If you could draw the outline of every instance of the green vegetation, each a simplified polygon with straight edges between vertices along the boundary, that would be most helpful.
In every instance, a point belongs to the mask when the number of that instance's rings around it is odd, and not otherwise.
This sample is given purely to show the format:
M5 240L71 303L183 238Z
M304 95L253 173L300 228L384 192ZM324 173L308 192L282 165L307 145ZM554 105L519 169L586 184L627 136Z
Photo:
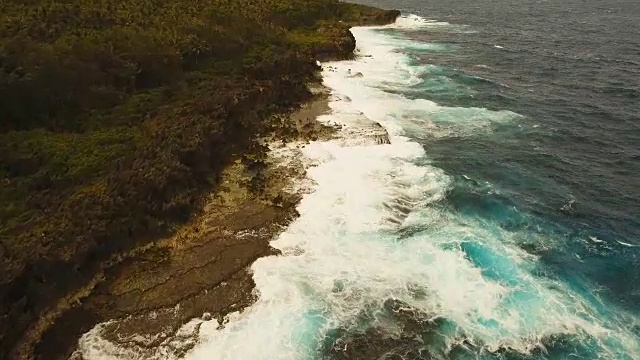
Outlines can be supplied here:
M33 318L54 300L92 275L101 261L168 232L173 224L186 220L197 206L200 192L211 188L224 165L254 145L251 140L268 126L265 120L270 114L286 111L310 96L304 84L315 77L317 57L347 58L355 46L347 26L356 23L383 23L391 21L399 14L328 0L5 0L0 2L0 260L0 358L8 358L10 349Z

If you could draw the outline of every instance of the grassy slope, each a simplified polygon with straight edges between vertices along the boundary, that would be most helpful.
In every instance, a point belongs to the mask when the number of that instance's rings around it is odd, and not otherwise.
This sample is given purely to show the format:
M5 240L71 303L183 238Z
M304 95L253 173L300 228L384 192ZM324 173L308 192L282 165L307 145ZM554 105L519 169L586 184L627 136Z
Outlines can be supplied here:
M0 308L0 358L5 358L20 332L56 298L90 278L104 260L171 231L171 227L186 220L197 209L200 194L214 185L223 166L252 146L255 136L269 127L264 121L270 113L286 111L309 97L304 84L316 75L315 58L348 57L355 46L347 25L391 22L397 14L331 0L28 0L6 0L0 3Z

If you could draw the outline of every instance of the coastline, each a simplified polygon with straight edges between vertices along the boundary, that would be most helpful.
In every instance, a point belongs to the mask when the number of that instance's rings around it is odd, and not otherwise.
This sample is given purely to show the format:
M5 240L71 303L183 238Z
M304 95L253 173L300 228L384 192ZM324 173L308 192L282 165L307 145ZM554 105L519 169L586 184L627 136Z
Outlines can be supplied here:
M268 244L297 215L295 208L303 194L286 191L294 182L304 177L305 170L302 164L269 155L269 149L261 149L262 153L253 155L266 158L266 167L260 170L260 189L253 189L251 182L256 176L240 158L222 171L220 184L215 191L206 196L201 214L185 225L177 229L174 235L133 251L126 259L95 279L96 286L86 294L79 295L76 301L78 305L66 312L45 332L40 344L33 347L36 358L68 358L75 348L78 338L96 324L109 321L102 329L104 338L115 342L133 337L153 340L129 341L129 345L151 349L172 339L183 325L195 318L214 318L221 322L228 313L242 310L255 300L253 280L249 268L254 261L261 257L280 254ZM277 131L266 136L265 141L282 146L302 146L310 141L327 140L336 130L317 121L317 117L328 112L328 94L321 84L309 84L315 96L292 113L275 115L280 124ZM187 350L191 344L183 335L182 347L178 352ZM196 340L197 332L192 335L192 341Z
M253 200L248 186L240 186L251 178L245 166L239 161L224 171L221 189L209 195L202 215L179 230L173 237L161 240L151 252L165 250L161 257L166 264L149 261L124 265L126 270L108 282L117 307L126 317L113 313L99 324L84 334L70 360L80 360L93 350L105 351L118 358L141 356L146 359L180 358L200 342L200 326L214 320L221 327L230 319L226 315L242 311L257 301L251 266L257 258L282 255L268 244L299 216L296 208L305 194L309 192L305 185L309 163L301 150L311 142L345 141L353 145L365 143L376 145L389 144L389 135L381 125L358 114L347 123L321 121L320 117L333 114L329 102L338 100L329 89L319 83L308 84L315 97L289 115L280 117L282 126L287 129L279 132L280 136L273 133L263 139L270 146L265 154L267 166L262 177L264 187L260 188L261 199Z
M269 246L269 241L297 216L295 208L302 194L286 190L296 180L304 177L304 165L269 157L265 143L297 144L330 138L336 129L316 121L317 117L329 110L327 90L313 80L306 94L299 86L300 79L286 80L288 70L295 77L306 76L307 69L298 69L294 63L273 73L279 79L258 83L259 87L248 90L248 97L241 94L227 110L232 118L243 123L244 129L235 129L231 139L204 139L185 154L192 154L195 170L220 173L198 174L217 178L206 182L189 180L189 193L178 200L188 204L188 221L164 221L165 229L156 228L138 237L139 228L123 237L125 245L100 243L93 239L85 245L82 236L59 251L65 252L63 260L34 257L33 264L19 273L20 259L5 263L11 270L0 283L0 299L4 306L0 335L8 335L0 341L0 354L10 359L48 359L68 358L75 347L79 336L100 323L119 318L117 338L143 331L156 339L142 347L164 342L190 319L203 316L222 320L227 313L241 310L255 301L249 267L258 258L279 253ZM395 21L400 12L349 5L353 18L318 29L331 43L313 44L306 55L325 60L341 60L353 55L355 39L348 28L353 25L378 25ZM197 132L201 123L190 121L177 127L158 128L158 139L169 135L168 131L186 131L184 137L206 135ZM216 141L229 142L242 135L241 144L229 148L212 164L200 166L210 160L212 146L215 150ZM212 110L195 100L192 105L201 112ZM253 123L265 113L267 126ZM267 105L272 101L285 102L274 107ZM80 253L74 254L76 243L80 244ZM127 237L134 237L136 242L126 243Z
M565 349L579 355L631 357L638 349L633 327L623 323L626 313L610 322L597 305L557 279L538 274L538 255L513 238L513 229L502 229L499 222L478 223L459 210L458 186L475 192L476 187L466 188L477 177L464 171L449 173L433 161L421 133L410 127L414 114L431 121L430 103L389 93L389 88L412 89L406 75L420 66L403 60L412 58L407 45L384 36L414 34L396 29L406 24L400 21L386 33L364 28L351 29L359 44L355 58L323 64L322 81L331 91L310 83L310 92L319 96L289 115L282 113L267 120L274 125L257 135L256 145L225 167L216 190L204 197L202 213L169 237L154 242L119 264L98 284L104 291L82 299L89 304L88 315L110 310L113 316L105 321L76 319L88 326L99 323L81 335L71 360L125 359L168 360L310 358L343 359L391 357L472 356L558 357ZM487 276L486 271L506 269L502 274ZM478 312L493 321L478 321ZM364 79L350 79L352 71ZM68 335L68 331L58 329L55 333ZM37 357L49 355L45 348Z

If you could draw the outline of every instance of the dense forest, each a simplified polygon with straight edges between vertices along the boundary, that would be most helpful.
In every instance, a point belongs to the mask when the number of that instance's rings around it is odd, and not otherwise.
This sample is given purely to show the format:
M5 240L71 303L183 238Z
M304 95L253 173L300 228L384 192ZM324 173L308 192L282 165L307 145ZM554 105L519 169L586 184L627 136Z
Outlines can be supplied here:
M253 146L255 136L268 127L268 115L292 109L310 96L305 84L317 75L316 59L348 57L355 43L347 28L352 24L370 24L390 22L399 14L328 0L4 0L0 1L0 358L7 359L23 331L55 299L92 276L101 262L170 231L173 226L188 219L198 207L200 194L215 185L220 169Z

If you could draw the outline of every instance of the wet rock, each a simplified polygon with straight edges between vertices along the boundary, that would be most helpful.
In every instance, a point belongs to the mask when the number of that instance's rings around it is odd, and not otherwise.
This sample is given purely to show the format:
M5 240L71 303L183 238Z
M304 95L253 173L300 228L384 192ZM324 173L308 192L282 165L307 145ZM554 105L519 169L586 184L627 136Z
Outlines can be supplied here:
M358 320L360 323L365 322L377 323L377 318L384 318L385 326L373 326L364 330L357 330L358 327L345 328L336 330L333 334L333 338L326 343L323 351L324 359L339 360L349 360L382 359L386 360L417 359L423 359L427 360L433 358L427 346L427 342L437 334L437 330L440 320L429 320L429 316L401 301L392 299L383 302L380 307L374 306L364 310Z
M375 139L377 144L390 144L390 139L389 135L387 131L382 125L377 122L375 122L373 126L376 130L377 128L377 132L374 136L374 140Z

